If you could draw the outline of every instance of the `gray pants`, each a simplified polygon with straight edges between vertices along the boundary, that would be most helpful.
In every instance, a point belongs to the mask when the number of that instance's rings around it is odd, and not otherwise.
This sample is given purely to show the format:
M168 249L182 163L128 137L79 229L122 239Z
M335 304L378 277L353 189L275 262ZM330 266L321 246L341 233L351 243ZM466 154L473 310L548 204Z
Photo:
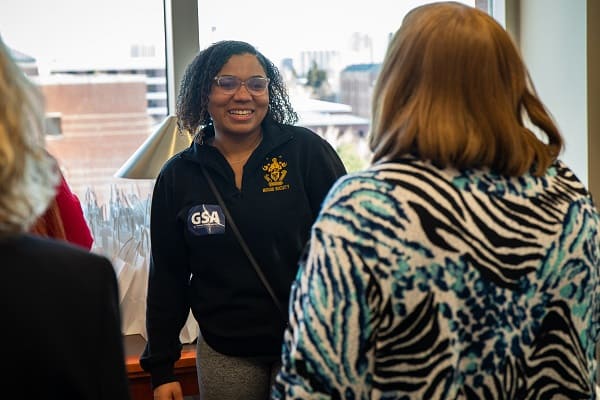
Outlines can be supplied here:
M207 345L200 335L197 344L197 356L196 361L200 394L200 399L205 400L268 400L275 377L281 366L281 359L274 362L268 362L259 358L227 356L219 353Z

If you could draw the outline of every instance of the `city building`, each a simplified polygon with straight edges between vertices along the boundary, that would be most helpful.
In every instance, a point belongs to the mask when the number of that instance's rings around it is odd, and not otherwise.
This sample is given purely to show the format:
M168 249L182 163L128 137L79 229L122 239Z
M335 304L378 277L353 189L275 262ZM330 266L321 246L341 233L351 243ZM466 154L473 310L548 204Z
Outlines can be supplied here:
M351 106L354 114L364 118L370 118L371 114L371 99L375 81L382 65L378 63L368 63L366 64L355 64L345 67L340 74L340 86L339 97L341 102Z

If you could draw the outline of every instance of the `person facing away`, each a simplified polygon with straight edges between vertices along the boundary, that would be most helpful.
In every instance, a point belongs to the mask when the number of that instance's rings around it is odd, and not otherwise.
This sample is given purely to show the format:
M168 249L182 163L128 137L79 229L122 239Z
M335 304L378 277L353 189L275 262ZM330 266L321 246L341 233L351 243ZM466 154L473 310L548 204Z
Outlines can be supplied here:
M151 374L155 399L182 399L181 388L173 373L174 362L180 357L179 335L191 309L200 329L197 347L197 361L200 396L203 400L220 399L268 399L274 373L279 370L283 332L287 317L283 317L251 264L231 229L231 221L226 216L203 173L203 169L214 183L240 232L285 311L291 283L296 273L297 263L323 199L335 180L346 173L341 160L328 142L310 130L293 125L297 120L280 74L275 65L251 45L240 41L220 41L199 52L184 73L178 98L177 113L180 130L198 134L191 146L168 161L163 167L155 183L151 208L151 256L147 301L147 345L140 359L141 366Z
M33 233L43 236L63 240L82 247L91 250L93 242L93 237L82 208L79 199L76 194L72 192L63 174L61 172L60 180L56 195L42 216L40 216L30 231Z
M534 89L518 50L502 27L483 11L456 2L440 2L416 8L407 14L389 46L373 91L370 142L374 162L366 170L344 176L332 188L312 229L309 246L292 287L289 326L285 333L282 368L276 378L273 399L595 399L596 369L595 350L599 326L599 215L586 188L558 157L564 145L561 135ZM537 127L539 138L525 122Z
M28 79L13 61L7 48L0 38L0 96L3 100L0 109L0 213L0 264L2 268L2 279L0 283L0 304L2 320L0 357L4 360L0 381L4 387L12 386L17 398L46 399L124 400L130 399L121 332L117 282L114 270L109 260L79 247L28 233L33 225L54 198L60 181L60 174L55 160L45 151L43 125L44 112L41 92ZM22 386L14 387L17 382Z

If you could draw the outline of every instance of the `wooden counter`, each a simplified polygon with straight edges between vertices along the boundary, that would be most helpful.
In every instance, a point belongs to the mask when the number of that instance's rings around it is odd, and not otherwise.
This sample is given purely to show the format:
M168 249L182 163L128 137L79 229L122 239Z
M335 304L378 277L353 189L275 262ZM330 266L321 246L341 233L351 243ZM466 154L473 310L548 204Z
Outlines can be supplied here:
M124 338L126 361L126 366L130 384L130 389L132 400L152 400L153 398L150 381L150 375L143 371L139 363L139 358L145 346L145 339L140 335L126 335ZM181 384L184 396L198 395L199 393L196 370L196 348L194 344L183 345L181 357L175 365L175 374Z

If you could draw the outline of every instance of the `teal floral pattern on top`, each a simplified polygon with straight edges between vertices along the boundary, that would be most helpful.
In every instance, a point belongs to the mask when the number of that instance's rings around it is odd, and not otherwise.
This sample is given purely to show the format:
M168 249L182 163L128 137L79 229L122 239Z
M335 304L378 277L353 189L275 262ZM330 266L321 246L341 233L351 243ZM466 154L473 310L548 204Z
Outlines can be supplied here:
M526 176L510 178L479 170L462 171L443 169L409 157L342 177L330 191L312 231L310 246L301 260L298 275L292 287L289 326L284 337L283 365L274 386L273 399L594 399L596 379L595 347L600 327L599 291L600 243L598 212L585 188L565 165L557 161L543 177Z

